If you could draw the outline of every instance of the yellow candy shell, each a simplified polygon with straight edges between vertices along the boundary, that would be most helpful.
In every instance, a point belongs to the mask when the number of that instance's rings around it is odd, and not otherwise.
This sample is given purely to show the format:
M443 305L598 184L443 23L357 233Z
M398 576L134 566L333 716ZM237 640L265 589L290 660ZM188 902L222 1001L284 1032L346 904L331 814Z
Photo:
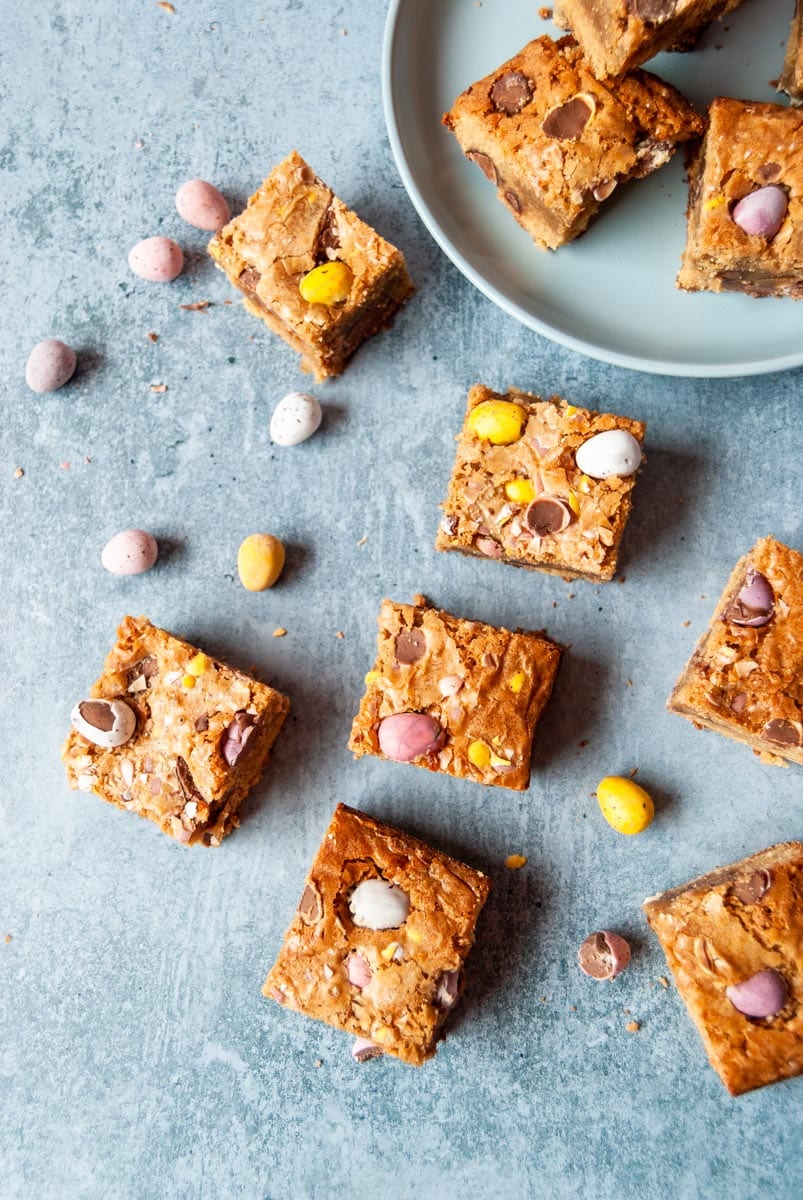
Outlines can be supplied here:
M654 816L654 804L646 790L631 780L623 777L607 776L597 786L597 797L602 814L614 830L626 835L635 835L644 831L652 821Z

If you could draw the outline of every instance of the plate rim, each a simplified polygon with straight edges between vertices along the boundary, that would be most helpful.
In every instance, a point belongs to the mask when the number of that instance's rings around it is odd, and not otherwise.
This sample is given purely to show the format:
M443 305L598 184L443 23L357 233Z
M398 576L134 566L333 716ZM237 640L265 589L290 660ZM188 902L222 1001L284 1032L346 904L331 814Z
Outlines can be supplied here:
M421 191L405 154L394 99L394 61L398 28L402 10L416 0L390 0L384 27L381 66L381 81L383 110L387 134L396 167L415 210L435 242L457 268L475 287L498 307L525 326L550 340L587 357L612 365L644 373L687 378L731 378L786 371L803 365L803 338L800 351L772 358L750 359L743 362L721 362L702 365L678 360L654 358L625 353L579 338L537 316L502 292L473 265L438 223Z

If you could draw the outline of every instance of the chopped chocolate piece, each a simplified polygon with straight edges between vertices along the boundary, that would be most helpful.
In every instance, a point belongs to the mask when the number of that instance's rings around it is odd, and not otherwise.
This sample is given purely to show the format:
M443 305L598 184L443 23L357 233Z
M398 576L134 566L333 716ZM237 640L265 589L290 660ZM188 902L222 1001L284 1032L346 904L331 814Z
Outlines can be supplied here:
M134 692L144 690L150 685L150 681L158 674L158 659L153 655L147 655L128 669L127 674L127 691Z
M298 906L298 912L304 922L308 924L315 924L321 919L321 910L320 897L315 887L307 881Z
M496 79L491 89L491 99L495 107L509 116L517 114L532 99L533 89L531 81L521 71L510 71Z
M203 712L196 720L194 726L196 732L205 732L209 727L209 718L207 714Z
M795 722L785 719L773 719L766 724L762 732L764 739L778 746L783 747L797 748L803 745L803 725L799 722Z
M78 706L80 714L87 723L102 732L107 732L113 729L115 722L114 714L110 704L104 701L81 701Z
M645 23L655 25L666 21L675 11L677 4L677 0L627 0L627 8L635 16Z
M743 904L748 905L755 904L765 896L771 885L771 872L764 867L753 871L747 876L737 881L730 890L730 894Z
M422 629L415 627L404 629L397 635L395 646L396 650L396 658L399 663L406 665L413 664L423 657L426 652L426 639Z
M596 106L592 98L584 96L577 96L554 109L546 116L542 127L547 136L561 140L576 140L580 137L593 114Z
M486 154L475 150L466 150L466 157L480 168L491 183L498 184L498 175L492 159Z
M176 775L183 795L186 801L195 800L204 801L204 798L198 789L188 766L184 758L178 756L176 762Z

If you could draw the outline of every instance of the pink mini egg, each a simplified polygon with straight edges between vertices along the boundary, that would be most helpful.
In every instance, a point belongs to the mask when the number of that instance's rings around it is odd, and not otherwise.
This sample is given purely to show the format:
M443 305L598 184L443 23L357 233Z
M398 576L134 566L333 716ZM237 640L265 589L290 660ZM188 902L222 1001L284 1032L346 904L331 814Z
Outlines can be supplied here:
M76 368L76 355L71 347L58 339L46 339L35 346L30 355L26 367L26 382L33 391L42 394L57 390L71 378Z
M164 282L172 280L180 274L183 268L184 260L182 250L173 240L163 236L155 236L141 241L134 246L128 256L129 268L138 276L149 281Z
M134 529L119 532L107 542L102 552L101 561L104 568L115 575L133 575L142 573L152 568L158 558L158 545L156 539L146 531Z
M230 211L227 201L216 187L201 179L192 179L181 185L177 192L175 200L177 211L186 222L199 229L207 231L217 231L229 222Z

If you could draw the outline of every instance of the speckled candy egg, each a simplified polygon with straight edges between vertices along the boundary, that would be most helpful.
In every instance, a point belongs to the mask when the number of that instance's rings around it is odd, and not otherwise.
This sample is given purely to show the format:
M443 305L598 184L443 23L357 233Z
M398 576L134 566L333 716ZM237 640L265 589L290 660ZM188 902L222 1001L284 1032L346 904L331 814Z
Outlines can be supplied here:
M273 413L270 424L270 435L273 442L284 447L296 445L306 440L314 434L320 426L322 418L321 406L315 398L305 393L295 392L287 395L280 401Z
M128 256L129 266L133 273L145 280L157 282L171 281L182 272L184 260L182 250L172 239L162 236L157 236L142 240L133 247Z
M144 530L131 529L122 531L109 540L102 551L101 560L103 566L110 572L117 575L133 575L145 572L154 566L158 556L158 545L156 539Z
M230 221L230 211L228 203L218 189L211 184L201 179L192 179L181 185L177 192L175 200L177 211L186 222L198 229L213 232L217 231Z
M33 391L42 394L54 391L63 386L72 376L76 367L76 355L71 347L58 339L46 339L38 344L31 352L26 367L26 382Z
M586 475L595 479L606 479L613 476L625 477L635 474L641 462L641 448L639 442L629 431L622 429L612 429L594 435L581 445L575 453L576 466Z

